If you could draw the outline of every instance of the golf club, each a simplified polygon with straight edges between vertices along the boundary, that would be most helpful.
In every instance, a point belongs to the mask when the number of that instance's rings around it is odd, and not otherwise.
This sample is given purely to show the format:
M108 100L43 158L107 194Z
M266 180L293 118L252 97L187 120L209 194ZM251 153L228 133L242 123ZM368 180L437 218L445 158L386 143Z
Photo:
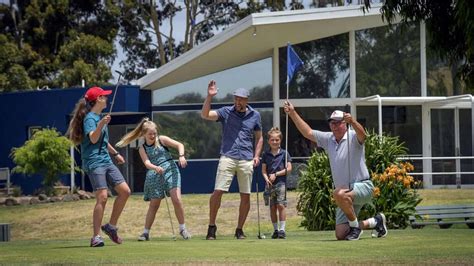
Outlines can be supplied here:
M172 237L174 241L176 241L176 237L173 224L172 220L169 206L167 198L166 191L164 191L164 195L167 209L169 218L172 231ZM164 183L165 183L164 178L163 176L163 188L165 188Z
M114 92L112 100L110 107L109 112L108 114L110 115L112 111L114 104L116 95L118 90L118 86L119 86L122 75L122 73L121 72L116 70L115 72L119 74L118 78Z
M114 92L110 108L108 114L109 115L111 115L112 110L115 100L116 94L118 90L118 87L120 83L120 81L122 74L121 72L116 70L115 72L119 74L118 78ZM100 141L99 149L98 153L100 154L102 149L102 145L104 140L104 135L102 134Z
M256 180L256 185L257 201L257 212L258 228L258 239L264 239L266 238L264 234L261 234L260 224L260 220L259 205L259 193L258 184L258 180Z
M350 154L350 125L351 124L347 123L347 144L347 152L348 170L349 177L348 180L348 192L352 191L353 187L352 189L350 185L351 183L351 173ZM350 107L347 103L345 107L345 112L348 113L350 113Z

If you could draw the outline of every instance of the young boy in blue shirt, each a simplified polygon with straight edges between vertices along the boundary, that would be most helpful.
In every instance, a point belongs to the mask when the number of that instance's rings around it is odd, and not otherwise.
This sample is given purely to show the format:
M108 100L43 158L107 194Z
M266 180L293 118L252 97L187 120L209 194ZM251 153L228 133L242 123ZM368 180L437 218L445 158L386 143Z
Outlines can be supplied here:
M287 151L281 148L282 134L280 130L276 127L270 129L267 134L268 138L268 143L271 148L262 155L262 173L266 183L265 194L269 195L270 213L272 223L274 228L273 239L281 238L282 239L286 238L285 226L286 224L286 208L287 204L286 195L286 179L287 175L292 169L291 158ZM266 199L266 206L268 203Z

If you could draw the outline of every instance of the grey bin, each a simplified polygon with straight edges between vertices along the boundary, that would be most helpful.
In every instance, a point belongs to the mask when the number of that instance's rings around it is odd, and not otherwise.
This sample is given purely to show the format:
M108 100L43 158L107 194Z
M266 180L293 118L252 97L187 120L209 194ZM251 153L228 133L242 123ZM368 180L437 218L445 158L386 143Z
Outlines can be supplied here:
M4 224L0 224L0 241L2 242L6 242L10 241L10 224L2 223Z

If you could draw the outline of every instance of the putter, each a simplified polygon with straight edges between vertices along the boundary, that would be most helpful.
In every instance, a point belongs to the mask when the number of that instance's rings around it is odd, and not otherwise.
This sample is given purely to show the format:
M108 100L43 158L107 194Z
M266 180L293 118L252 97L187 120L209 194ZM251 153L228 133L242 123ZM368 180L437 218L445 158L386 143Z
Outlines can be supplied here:
M265 235L263 234L261 234L260 223L259 205L259 193L258 184L258 180L256 180L256 185L257 201L257 212L258 228L258 239L265 239Z
M110 115L112 111L114 105L116 94L118 90L118 86L119 86L122 75L122 73L121 72L116 70L115 72L119 74L116 86L114 92L111 104L110 109L108 114Z
M171 227L172 231L172 238L175 242L176 240L176 235L174 229L174 228L172 220L169 206L167 198L166 191L164 191L165 200L168 213ZM163 179L163 188L164 186L164 177Z
M349 182L348 191L346 192L350 192L354 189L350 187L351 181L351 173L350 154L350 124L347 124L347 151L348 171L349 177L348 184ZM347 103L345 107L346 110L346 113L350 113L350 107Z
M108 113L108 115L112 115L111 114L115 100L116 94L118 90L118 87L120 83L120 81L122 74L120 71L114 71L119 74L119 75L116 86L114 92L111 104L110 109ZM98 154L100 154L102 149L102 145L104 140L104 135L102 134L100 141L99 149Z

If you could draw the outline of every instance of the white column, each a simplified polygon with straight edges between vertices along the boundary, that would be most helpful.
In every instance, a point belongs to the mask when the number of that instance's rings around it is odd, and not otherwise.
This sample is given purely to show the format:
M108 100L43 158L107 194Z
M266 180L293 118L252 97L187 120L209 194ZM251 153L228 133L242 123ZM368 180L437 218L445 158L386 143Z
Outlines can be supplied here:
M70 170L70 189L71 193L73 193L75 182L75 174L74 167L75 163L74 152L74 147L72 144L70 147L70 155L71 159Z
M423 157L432 157L431 146L431 111L430 107L426 105L422 105L422 125L426 125L422 127ZM432 175L426 173L423 177L423 188L432 188ZM428 159L423 161L423 172L428 173L432 172L432 159Z
M420 22L420 61L421 89L421 96L426 98L427 94L427 79L426 58L426 29L425 24L424 22Z

